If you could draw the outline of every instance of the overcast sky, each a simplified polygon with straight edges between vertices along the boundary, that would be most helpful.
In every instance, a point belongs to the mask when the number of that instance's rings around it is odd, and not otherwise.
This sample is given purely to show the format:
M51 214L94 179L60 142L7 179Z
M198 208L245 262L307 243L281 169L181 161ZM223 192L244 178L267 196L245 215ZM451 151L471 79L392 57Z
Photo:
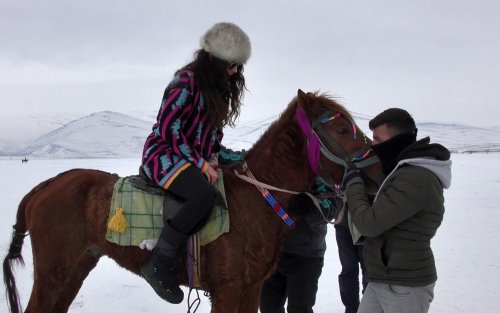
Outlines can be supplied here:
M90 113L106 110L128 113L135 112L154 112L158 110L163 92L175 70L190 61L202 34L216 22L229 21L238 24L250 37L252 44L252 56L245 68L248 92L240 120L249 120L282 112L299 88L305 91L323 91L335 96L351 111L372 116L389 107L404 107L418 120L462 123L479 126L499 126L500 84L500 1L496 0L344 1L323 0L309 1L232 0L176 1L118 1L0 0L0 114L55 114L73 112Z

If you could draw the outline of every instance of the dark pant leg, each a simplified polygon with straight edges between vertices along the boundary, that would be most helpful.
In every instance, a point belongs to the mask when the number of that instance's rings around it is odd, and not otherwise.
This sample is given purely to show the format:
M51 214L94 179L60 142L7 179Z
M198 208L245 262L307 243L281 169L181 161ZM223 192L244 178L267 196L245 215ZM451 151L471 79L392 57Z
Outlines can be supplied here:
M182 233L187 234L191 234L197 231L200 223L210 212L214 203L216 195L215 189L210 184L206 178L200 170L194 166L190 166L179 174L167 189L186 201L183 206L179 211L172 219L170 223L173 227Z
M284 307L286 300L286 292L287 284L286 277L281 274L281 259L274 274L264 282L261 293L260 304L260 313L285 313Z
M288 300L287 309L287 313L313 313L313 307L315 304L319 278L322 272L324 261L324 257L309 258L288 254L288 261L285 265L284 272L287 278L287 296Z
M366 275L366 269L364 257L364 253L363 251L364 245L360 244L362 245L355 245L357 254L357 259L360 265L362 277L362 294L365 291L368 284L368 279Z
M351 234L347 228L340 226L336 226L335 229L340 262L341 262L342 269L338 279L341 299L346 309L345 313L355 313L359 306L359 262L363 262L362 251L361 252L362 247L357 246L353 244Z
M168 214L163 213L164 221L164 226L160 235L156 246L153 250L151 259L141 267L141 274L152 287L159 296L165 300L172 303L181 303L184 297L183 291L179 287L174 270L174 266L175 260L180 248L185 245L188 237L195 230L197 226L210 210L214 202L215 194L212 187L205 178L203 174L195 167L191 166L179 174L168 189L182 199L182 206L176 214L169 220Z

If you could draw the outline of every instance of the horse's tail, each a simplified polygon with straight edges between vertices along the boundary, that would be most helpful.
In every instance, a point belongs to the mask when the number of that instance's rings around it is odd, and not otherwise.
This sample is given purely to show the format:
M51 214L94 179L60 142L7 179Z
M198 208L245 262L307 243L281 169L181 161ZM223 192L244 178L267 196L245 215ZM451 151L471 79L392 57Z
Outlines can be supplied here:
M24 261L21 254L24 241L24 239L28 234L28 229L26 221L26 210L31 201L33 196L40 190L61 176L73 170L71 170L59 174L39 184L35 187L27 194L24 197L19 205L16 217L16 223L13 227L14 231L8 253L4 260L3 265L4 282L6 287L8 302L7 302L11 313L22 313L22 307L20 303L20 298L18 293L15 279L12 268L14 263L17 263L24 266Z
M13 230L12 240L7 255L4 260L3 265L3 271L4 281L6 288L9 310L13 313L22 313L22 308L20 302L20 298L17 290L16 283L12 268L14 263L18 263L24 266L24 261L22 255L21 255L24 239L27 235L27 231L25 213L25 207L33 191L24 197L19 206L16 219L16 223L13 227L14 231Z

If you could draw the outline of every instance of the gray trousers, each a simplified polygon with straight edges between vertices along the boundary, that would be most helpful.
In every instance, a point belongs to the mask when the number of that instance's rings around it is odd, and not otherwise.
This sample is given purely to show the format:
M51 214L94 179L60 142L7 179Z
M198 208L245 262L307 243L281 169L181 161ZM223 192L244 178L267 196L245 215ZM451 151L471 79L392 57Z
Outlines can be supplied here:
M357 313L428 313L430 304L434 296L434 284L421 287L411 287L395 285L391 285L382 283L369 282L369 283L364 293Z

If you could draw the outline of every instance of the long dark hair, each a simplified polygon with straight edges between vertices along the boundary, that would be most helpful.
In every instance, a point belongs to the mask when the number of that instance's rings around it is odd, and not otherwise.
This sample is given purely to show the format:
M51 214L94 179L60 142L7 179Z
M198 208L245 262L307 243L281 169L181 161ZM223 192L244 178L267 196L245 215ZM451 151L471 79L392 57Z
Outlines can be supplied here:
M238 72L230 76L227 73L228 62L215 57L202 49L195 52L193 61L184 67L194 72L195 81L199 86L208 109L208 122L212 125L221 129L227 125L234 126L239 115L243 97L243 93L246 88L243 72L243 65L238 65Z

